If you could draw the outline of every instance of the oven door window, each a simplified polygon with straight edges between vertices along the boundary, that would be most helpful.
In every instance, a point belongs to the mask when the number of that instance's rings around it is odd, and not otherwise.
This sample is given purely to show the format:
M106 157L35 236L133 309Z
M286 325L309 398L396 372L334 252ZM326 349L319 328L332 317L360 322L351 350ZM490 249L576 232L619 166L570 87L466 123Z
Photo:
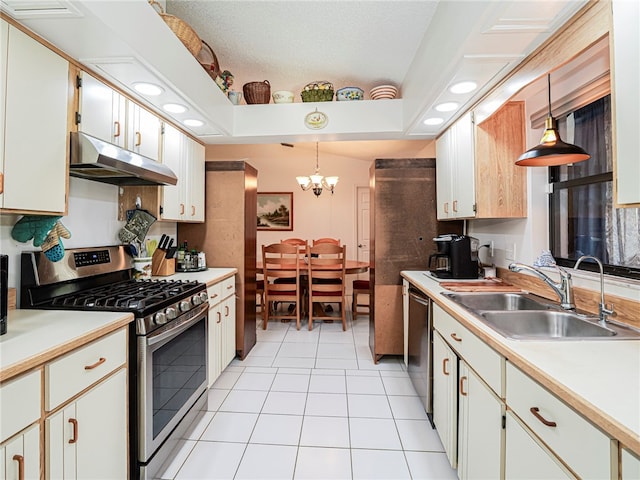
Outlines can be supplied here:
M155 439L189 401L191 398L206 381L206 321L200 321L152 352L152 399L153 421L153 439Z

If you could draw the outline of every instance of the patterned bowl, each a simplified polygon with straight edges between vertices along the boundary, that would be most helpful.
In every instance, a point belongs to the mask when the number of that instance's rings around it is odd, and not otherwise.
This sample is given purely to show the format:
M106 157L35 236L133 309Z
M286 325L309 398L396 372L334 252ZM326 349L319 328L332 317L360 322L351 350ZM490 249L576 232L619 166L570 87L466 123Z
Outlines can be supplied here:
M273 99L275 104L284 103L293 103L294 99L294 95L292 92L288 91L277 91L272 94Z
M336 93L336 101L362 100L364 96L363 90L357 87L346 87L339 89Z

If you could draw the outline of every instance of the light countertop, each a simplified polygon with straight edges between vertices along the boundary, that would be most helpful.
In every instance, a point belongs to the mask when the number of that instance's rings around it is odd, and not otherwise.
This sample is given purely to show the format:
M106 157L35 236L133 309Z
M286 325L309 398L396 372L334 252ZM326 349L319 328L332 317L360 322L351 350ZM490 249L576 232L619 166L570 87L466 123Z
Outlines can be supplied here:
M455 317L465 326L507 359L606 432L610 436L619 440L640 456L640 341L633 340L561 341L524 341L512 340L502 336L476 318L462 307L440 294L443 290L437 281L422 271L402 271L401 276L430 296L439 305Z
M210 286L218 282L236 274L238 270L235 268L209 268L205 271L199 272L177 272L173 275L169 276L155 276L151 279L179 280L196 281L204 283L208 286Z
M0 381L4 381L96 339L130 323L134 317L131 313L64 311L57 310L13 310L9 311L7 334L0 336Z

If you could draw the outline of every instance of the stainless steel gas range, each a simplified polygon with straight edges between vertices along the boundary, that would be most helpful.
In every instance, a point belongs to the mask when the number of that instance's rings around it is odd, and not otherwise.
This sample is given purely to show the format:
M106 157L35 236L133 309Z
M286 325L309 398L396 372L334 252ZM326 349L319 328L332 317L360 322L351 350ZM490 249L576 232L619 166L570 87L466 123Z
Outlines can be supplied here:
M208 300L205 284L199 282L155 280L133 280L132 275L132 260L121 245L95 248L67 249L61 262L51 262L40 252L24 252L21 257L21 308L66 310L132 312L136 319L131 323L129 354L129 396L131 478L153 478L181 438L188 425L203 412L206 401L207 377L207 356Z

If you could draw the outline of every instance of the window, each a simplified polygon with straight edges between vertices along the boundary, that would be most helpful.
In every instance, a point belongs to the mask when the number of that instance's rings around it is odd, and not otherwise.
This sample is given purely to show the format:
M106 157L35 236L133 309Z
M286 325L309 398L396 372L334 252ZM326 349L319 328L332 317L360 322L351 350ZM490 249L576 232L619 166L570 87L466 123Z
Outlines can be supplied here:
M575 111L559 122L565 139L584 148L591 155L591 159L572 165L549 168L549 180L553 189L549 199L550 217L550 238L551 252L559 265L572 267L581 255L593 255L602 261L608 274L640 279L640 208L615 209L613 199L611 109L610 94ZM593 262L583 262L579 268L596 271L598 266Z

